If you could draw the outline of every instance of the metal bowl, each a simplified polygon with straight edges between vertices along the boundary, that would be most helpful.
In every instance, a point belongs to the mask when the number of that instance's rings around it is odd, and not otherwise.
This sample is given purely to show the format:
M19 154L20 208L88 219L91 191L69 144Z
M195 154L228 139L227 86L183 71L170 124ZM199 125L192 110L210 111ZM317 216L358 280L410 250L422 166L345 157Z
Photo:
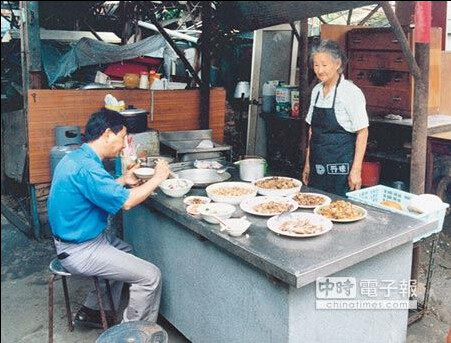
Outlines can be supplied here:
M176 172L180 178L187 179L193 181L195 187L205 187L211 184L225 181L231 178L231 174L227 172L220 174L215 170L209 169L188 169Z

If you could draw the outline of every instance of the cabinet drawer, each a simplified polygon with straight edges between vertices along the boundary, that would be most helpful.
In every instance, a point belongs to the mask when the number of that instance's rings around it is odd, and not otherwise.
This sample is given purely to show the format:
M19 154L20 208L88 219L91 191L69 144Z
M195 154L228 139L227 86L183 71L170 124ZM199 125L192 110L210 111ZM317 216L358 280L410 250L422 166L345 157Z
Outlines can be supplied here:
M408 72L409 68L404 56L402 52L364 51L351 51L350 56L350 62L351 69L357 68L360 69L383 69L399 71L404 71Z
M396 110L411 112L411 93L409 89L399 89L383 87L377 87L363 86L361 88L365 96L366 100L368 106L374 107L385 108L387 109L386 113L396 113Z
M402 72L387 70L375 70L357 69L351 68L349 74L349 79L353 81L356 85L360 87L369 86L380 86L399 89L404 90L410 90L410 74L407 72Z
M399 42L393 32L389 29L384 29L379 28L377 29L358 29L349 31L347 36L348 42L348 48L355 50L380 50L401 51L401 47Z

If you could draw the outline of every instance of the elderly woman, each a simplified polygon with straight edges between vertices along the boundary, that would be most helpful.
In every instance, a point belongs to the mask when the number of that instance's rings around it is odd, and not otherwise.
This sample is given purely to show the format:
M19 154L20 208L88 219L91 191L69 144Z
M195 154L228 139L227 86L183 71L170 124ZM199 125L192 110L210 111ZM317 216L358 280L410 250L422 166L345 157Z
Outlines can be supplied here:
M343 196L349 190L361 189L361 170L368 137L368 120L365 97L361 90L350 81L346 80L342 74L345 57L337 43L329 40L323 40L313 51L311 55L314 71L317 77L321 81L312 91L310 108L305 121L310 125L309 134L309 142L306 155L306 160L302 175L303 182L312 187Z

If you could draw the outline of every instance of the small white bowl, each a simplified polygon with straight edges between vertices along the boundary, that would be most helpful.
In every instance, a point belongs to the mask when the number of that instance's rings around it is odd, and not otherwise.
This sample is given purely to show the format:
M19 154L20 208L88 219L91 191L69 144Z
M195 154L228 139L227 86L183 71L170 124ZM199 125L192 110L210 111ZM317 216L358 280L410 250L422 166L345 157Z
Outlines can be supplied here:
M206 204L211 202L211 199L207 197L203 196L188 196L183 200L184 204L188 205L193 205L198 204L196 205Z
M135 177L137 177L144 180L150 179L154 175L155 171L153 168L145 167L140 167L142 168L138 168L132 172L137 176Z
M196 217L197 218L201 218L199 211L199 207L202 205L194 204L186 207L186 212L192 216Z
M210 223L215 224L220 224L216 217L223 220L230 218L236 209L233 205L225 203L210 203L208 204L200 205L198 209L201 216L204 220Z
M245 233L252 223L243 218L230 218L232 219L227 219L222 221L228 226L222 225L224 224L220 223L221 227L221 230L225 230L229 235L237 237L240 236Z
M443 207L443 202L440 197L433 194L420 194L422 195L417 195L412 198L408 206L408 210L420 213L428 213L433 212L439 210Z
M165 194L171 197L181 197L188 193L191 189L193 185L193 181L186 179L167 179L160 184L159 187Z

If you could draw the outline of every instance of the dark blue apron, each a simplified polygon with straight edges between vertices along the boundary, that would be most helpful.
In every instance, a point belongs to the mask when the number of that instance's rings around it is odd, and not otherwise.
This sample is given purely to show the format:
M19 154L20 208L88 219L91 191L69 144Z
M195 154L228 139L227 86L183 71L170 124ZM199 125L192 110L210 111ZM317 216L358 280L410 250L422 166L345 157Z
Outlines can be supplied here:
M342 196L349 190L348 181L348 176L354 157L356 135L345 130L337 121L334 107L336 99L337 91L341 79L341 75L335 89L332 108L320 108L316 106L320 93L316 97L312 115L312 134L310 142L310 169L309 186Z

